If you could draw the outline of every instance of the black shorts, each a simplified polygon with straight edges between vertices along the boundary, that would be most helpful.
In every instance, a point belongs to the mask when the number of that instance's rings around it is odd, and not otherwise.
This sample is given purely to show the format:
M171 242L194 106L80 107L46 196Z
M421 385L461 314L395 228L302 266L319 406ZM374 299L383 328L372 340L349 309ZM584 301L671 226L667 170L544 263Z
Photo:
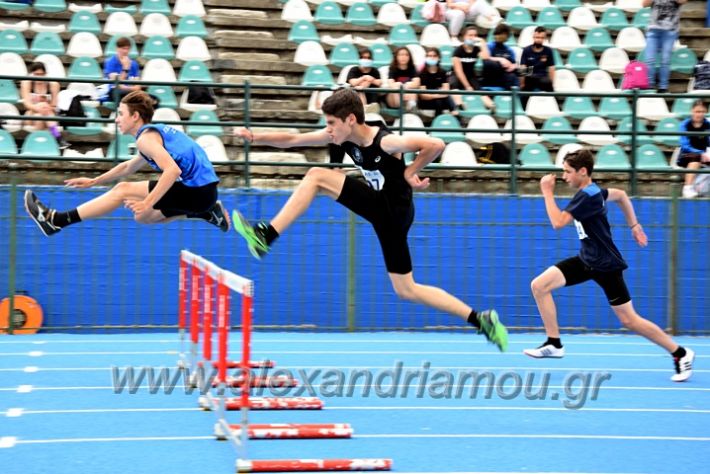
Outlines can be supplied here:
M677 165L683 168L687 168L690 163L697 162L702 162L702 155L697 153L687 153L679 155L677 159Z
M198 187L185 186L182 182L177 181L172 185L161 199L154 205L154 209L160 210L165 217L170 217L198 213L206 211L215 204L218 195L217 186L217 182ZM148 185L150 193L155 187L158 181L151 180Z
M596 271L585 265L577 255L576 257L569 258L555 264L564 275L566 282L565 286L571 286L579 284L589 280L594 280L603 290L611 306L618 306L631 301L631 298L623 277L623 271L619 270L607 272Z
M407 235L414 218L414 207L412 199L397 198L393 198L383 191L376 191L363 182L351 177L347 176L337 201L372 224L380 242L388 273L405 274L412 272L412 263L407 241Z

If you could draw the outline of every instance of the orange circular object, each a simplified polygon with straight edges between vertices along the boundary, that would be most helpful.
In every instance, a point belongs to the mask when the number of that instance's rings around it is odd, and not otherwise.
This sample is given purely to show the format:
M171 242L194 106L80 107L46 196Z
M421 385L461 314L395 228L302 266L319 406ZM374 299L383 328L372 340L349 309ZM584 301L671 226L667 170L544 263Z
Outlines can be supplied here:
M41 307L33 298L22 295L16 295L14 298L13 325L12 334L35 334L41 326L43 321L43 312ZM10 313L9 309L10 299L5 297L0 303L0 333L8 333L10 325Z

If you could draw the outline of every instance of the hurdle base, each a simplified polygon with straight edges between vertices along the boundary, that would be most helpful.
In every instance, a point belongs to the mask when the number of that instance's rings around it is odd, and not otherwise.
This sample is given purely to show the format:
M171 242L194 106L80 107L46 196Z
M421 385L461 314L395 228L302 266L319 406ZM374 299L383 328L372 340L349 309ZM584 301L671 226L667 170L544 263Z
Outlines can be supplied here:
M235 466L237 473L268 472L287 472L320 471L389 471L392 466L392 459L291 459L269 460L244 460L238 459Z
M323 408L324 402L316 397L250 397L248 404L248 409L253 410L319 410ZM242 409L242 400L238 397L225 399L225 408L228 412ZM215 403L208 396L200 396L198 400L199 407L207 411L213 410Z

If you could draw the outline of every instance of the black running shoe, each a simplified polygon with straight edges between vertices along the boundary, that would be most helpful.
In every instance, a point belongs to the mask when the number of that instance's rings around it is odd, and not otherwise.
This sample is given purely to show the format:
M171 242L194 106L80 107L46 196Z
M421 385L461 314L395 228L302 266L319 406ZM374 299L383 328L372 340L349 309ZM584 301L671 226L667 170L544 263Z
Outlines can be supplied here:
M24 204L27 212L40 229L45 236L49 236L60 231L61 227L55 226L52 222L52 217L55 211L47 207L39 201L34 192L30 190L26 190L24 196Z
M229 216L226 210L219 199L211 208L207 211L209 215L206 219L209 223L214 225L220 228L224 232L228 232L231 228L231 224Z

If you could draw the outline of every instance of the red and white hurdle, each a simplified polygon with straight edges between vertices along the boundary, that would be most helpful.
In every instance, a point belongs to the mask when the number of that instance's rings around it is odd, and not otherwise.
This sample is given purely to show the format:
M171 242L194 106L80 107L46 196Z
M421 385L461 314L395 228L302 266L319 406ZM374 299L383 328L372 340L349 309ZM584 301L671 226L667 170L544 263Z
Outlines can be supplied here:
M270 368L274 366L273 361L250 361L254 285L252 281L223 269L203 258L183 249L180 255L179 288L179 325L181 352L179 364L183 367L217 367L217 375L212 387L218 394L209 391L198 400L202 408L216 412L215 437L232 441L239 453L236 465L236 472L352 471L390 470L392 463L391 459L300 459L248 460L246 452L247 440L335 438L350 438L353 434L352 426L345 423L299 424L248 424L248 410L322 409L324 403L316 397L250 397L251 387L274 387L295 386L298 382L288 377L255 377L251 375L251 368ZM242 356L237 362L227 360L231 307L231 291L241 295ZM218 341L218 360L212 362L212 324L215 314L215 297ZM226 422L226 410L241 410L241 423L237 425ZM229 398L223 395L228 387L239 388L239 396ZM189 324L190 358L185 357L185 336ZM199 360L200 328L203 333L203 360ZM227 377L227 368L238 369L238 376Z

